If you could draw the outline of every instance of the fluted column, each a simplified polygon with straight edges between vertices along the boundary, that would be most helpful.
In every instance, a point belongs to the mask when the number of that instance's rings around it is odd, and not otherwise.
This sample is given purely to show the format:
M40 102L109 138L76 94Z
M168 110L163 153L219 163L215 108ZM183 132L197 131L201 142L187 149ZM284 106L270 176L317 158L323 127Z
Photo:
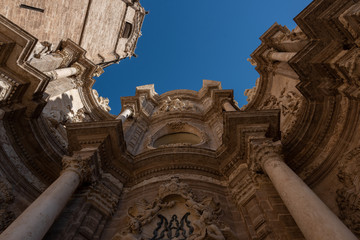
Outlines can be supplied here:
M338 218L317 196L284 162L281 153L281 145L280 141L276 142L269 140L252 140L250 143L250 152L249 167L254 171L263 170L269 177L298 226L307 240L357 240L355 236Z
M124 110L115 118L117 119L121 119L122 121L122 123L124 123L126 119L133 115L134 113L134 107L132 106L125 106Z
M58 179L51 184L20 216L0 235L0 240L38 240L42 239L57 217L65 206L68 201L81 182L88 178L92 172L92 168L94 160L94 155L79 155L75 157L65 157L63 160L63 170Z
M225 111L236 111L236 110L228 100L227 100L223 102L222 106Z

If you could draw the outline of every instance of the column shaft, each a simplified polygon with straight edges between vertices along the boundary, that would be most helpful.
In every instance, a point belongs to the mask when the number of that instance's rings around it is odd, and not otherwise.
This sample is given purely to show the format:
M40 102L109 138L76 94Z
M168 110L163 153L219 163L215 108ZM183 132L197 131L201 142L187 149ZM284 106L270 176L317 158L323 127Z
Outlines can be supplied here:
M262 164L263 170L267 173L278 192L306 239L311 240L357 240L355 236L338 218L316 195L287 165L283 162L280 156L276 157L271 156L270 159L265 159Z
M274 60L275 61L287 62L297 53L295 52L271 52L269 55L270 59Z
M74 67L69 67L67 68L62 68L58 69L48 72L44 72L46 75L52 78L52 80L60 79L74 75L78 73L78 69Z
M116 119L121 119L124 124L124 122L125 120L133 114L132 110L128 108L125 108L125 109L122 113L118 115Z
M79 174L73 171L64 171L57 180L48 187L25 211L0 235L0 240L38 240L42 239L55 220L58 215L62 210L80 183L80 178Z

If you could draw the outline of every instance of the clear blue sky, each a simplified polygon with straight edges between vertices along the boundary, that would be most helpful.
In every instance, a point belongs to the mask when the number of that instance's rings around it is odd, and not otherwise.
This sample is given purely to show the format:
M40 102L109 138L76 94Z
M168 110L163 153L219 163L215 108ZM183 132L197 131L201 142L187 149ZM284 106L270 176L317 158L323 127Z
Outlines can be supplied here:
M97 79L94 88L98 90L99 94L110 99L111 114L118 114L121 110L120 96L134 96L136 86L154 83L156 92L160 94L175 89L186 89L199 90L202 85L202 79L221 81L223 89L234 89L235 99L239 102L239 106L246 104L246 98L243 94L245 89L252 88L258 75L253 66L246 60L250 55L260 44L259 37L275 22L286 26L291 30L296 26L293 18L305 8L311 1L307 0L252 0L248 1L238 0L181 0L142 0L141 3L149 13L145 18L142 30L142 36L139 40L135 52L139 57L124 60L105 69L105 73Z

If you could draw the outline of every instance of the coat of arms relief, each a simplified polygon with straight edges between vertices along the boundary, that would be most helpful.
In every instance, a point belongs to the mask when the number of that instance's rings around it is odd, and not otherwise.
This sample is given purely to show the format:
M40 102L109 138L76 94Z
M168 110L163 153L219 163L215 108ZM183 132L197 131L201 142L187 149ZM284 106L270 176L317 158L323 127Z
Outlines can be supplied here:
M134 204L128 210L127 227L113 236L112 240L178 240L195 240L212 239L216 240L237 239L231 229L222 222L219 218L222 212L220 204L211 197L203 197L202 200L198 200L191 191L187 184L180 182L179 177L173 177L169 182L160 186L157 197L151 202L143 200Z

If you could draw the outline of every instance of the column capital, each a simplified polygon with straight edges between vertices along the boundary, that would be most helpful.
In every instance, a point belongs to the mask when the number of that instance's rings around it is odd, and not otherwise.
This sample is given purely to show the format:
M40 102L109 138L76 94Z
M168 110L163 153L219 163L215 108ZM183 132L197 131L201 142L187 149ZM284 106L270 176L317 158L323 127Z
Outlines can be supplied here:
M278 141L274 141L270 139L266 138L262 138L260 139L250 139L249 142L249 148L248 167L251 171L256 172L263 172L263 167L265 163L266 162L270 160L278 160L283 161L282 148L282 144L280 140Z
M126 104L122 107L125 109L129 109L132 113L134 116L135 112L135 108L136 110L135 104Z
M73 153L73 156L64 156L62 160L62 166L63 170L62 173L67 171L71 171L75 172L79 175L82 182L94 182L96 179L99 171L98 170L98 155L96 150L84 150Z

